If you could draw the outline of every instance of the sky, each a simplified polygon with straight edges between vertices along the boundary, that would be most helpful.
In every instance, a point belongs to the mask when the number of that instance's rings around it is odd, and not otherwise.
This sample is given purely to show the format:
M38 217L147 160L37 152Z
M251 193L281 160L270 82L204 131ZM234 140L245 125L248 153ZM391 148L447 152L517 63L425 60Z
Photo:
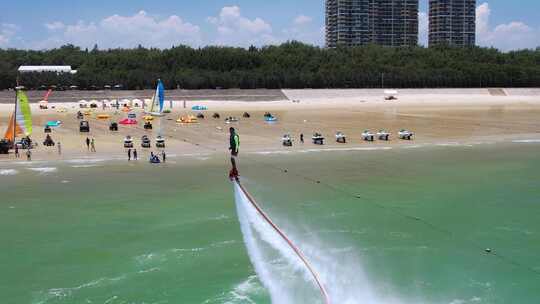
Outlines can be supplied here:
M240 46L278 44L292 39L316 45L324 45L324 0L162 0L158 1L140 0L95 0L91 1L75 0L0 0L0 48L49 49L70 43L85 48L90 48L97 44L100 49L121 47L128 48L140 45L148 47L168 48L174 45L184 44L196 47L210 45ZM504 51L540 47L540 0L477 0L477 45L495 47ZM427 45L428 17L428 0L420 0L419 27L420 44Z

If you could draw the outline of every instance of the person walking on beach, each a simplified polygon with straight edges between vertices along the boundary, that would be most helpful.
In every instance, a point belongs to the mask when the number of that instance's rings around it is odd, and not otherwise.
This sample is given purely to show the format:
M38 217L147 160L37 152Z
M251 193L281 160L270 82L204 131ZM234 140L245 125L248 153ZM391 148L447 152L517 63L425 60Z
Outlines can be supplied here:
M236 162L236 158L238 157L240 141L239 136L236 131L232 126L229 130L230 130L230 145L229 149L231 152L231 162L232 168L229 174L229 179L238 181L239 179L239 174L237 168Z
M86 140L87 150L90 150L90 140L87 136Z
M303 145L304 142L304 135L302 132L300 135L300 140Z
M93 137L91 140L91 152L96 152L95 145L95 140Z
M15 157L18 158L20 157L19 150L18 146L15 144Z
M61 155L62 153L61 147L61 143L59 141L57 144L58 152L58 154Z
M162 160L165 164L166 160L166 154L164 149L162 152Z
M28 149L26 153L27 159L27 161L31 161L31 155L32 153L30 149Z
M133 156L134 160L138 160L138 154L136 149L134 149L133 154Z
M128 149L128 161L131 161L131 151L132 153L131 149Z

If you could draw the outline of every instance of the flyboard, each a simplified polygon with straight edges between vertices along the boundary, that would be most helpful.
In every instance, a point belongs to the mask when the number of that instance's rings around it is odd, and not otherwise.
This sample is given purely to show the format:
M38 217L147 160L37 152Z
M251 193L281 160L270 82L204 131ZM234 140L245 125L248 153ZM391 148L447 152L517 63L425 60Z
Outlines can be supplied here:
M236 174L231 179L233 183L235 183L258 213L272 228L288 245L294 252L302 262L309 272L310 273L319 289L324 302L324 304L330 304L331 302L328 293L325 288L321 280L319 275L309 262L305 255L302 252L280 228L276 225L255 200L253 197L241 183L236 172Z

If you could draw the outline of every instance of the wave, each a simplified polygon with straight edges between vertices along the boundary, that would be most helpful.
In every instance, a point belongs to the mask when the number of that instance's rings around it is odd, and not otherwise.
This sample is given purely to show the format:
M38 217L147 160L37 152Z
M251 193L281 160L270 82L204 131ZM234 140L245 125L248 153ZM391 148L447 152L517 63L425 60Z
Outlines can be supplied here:
M101 167L100 165L94 164L89 164L85 165L73 165L70 167L75 168L88 168Z
M258 280L256 275L250 276L244 281L236 285L229 291L225 292L220 295L213 298L207 300L202 303L205 304L245 304L243 303L254 304L258 302L253 297L259 296L265 293L265 291L263 287Z
M0 176L11 176L15 175L19 173L17 170L13 169L0 169Z
M121 275L121 276L109 278L110 277L105 277L94 280L80 285L75 287L59 288L52 288L40 293L39 300L35 301L36 304L44 304L50 301L55 300L64 300L70 297L75 293L81 290L92 288L97 288L105 286L109 286L127 278L127 275Z
M68 163L77 164L88 164L101 162L105 162L107 160L105 159L98 159L84 158L82 159L75 159L67 160Z
M250 152L250 154L268 155L277 154L283 154L302 153L306 153L329 152L336 152L359 151L381 151L392 150L392 147L353 147L349 148L317 148L297 150L290 150L286 151L278 150L266 151Z
M511 142L516 143L540 143L540 139L526 139L522 140L514 140Z
M28 170L40 173L41 174L47 174L56 172L59 170L55 167L36 167L34 168L28 168Z

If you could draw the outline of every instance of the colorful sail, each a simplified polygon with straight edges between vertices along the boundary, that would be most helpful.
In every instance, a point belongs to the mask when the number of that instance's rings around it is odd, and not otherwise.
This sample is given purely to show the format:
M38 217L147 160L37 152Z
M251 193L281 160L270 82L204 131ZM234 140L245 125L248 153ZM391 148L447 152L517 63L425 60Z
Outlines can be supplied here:
M164 104L165 94L164 86L161 80L159 78L158 83L156 90L156 102L159 106L159 113L162 113L163 111Z
M146 113L157 116L161 116L163 113L165 94L164 86L161 80L158 80L158 82L155 93L152 98L151 102L145 110Z
M146 113L152 113L154 110L154 104L155 96L154 94L148 103L147 105L146 102L149 100L145 100L145 106L144 109Z
M15 107L15 112L11 117L9 125L4 137L6 140L14 141L15 137L20 136L30 136L32 133L32 125L31 112L29 103L28 99L26 95L22 90L17 90L17 99Z

